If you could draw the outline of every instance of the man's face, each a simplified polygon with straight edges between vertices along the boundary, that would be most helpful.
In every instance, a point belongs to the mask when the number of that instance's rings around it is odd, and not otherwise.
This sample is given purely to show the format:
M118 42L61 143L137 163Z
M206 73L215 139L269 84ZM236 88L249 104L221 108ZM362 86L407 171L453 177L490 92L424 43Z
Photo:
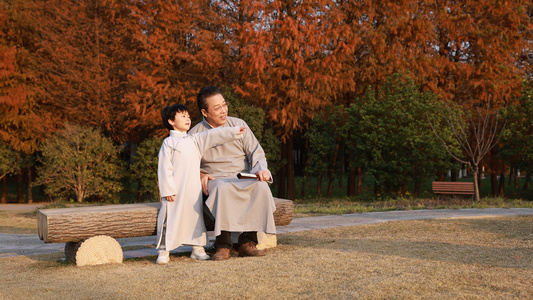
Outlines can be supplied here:
M201 111L207 122L212 126L216 128L225 124L228 112L228 107L226 102L224 98L221 94L217 94L206 99L207 105L207 110L203 109Z

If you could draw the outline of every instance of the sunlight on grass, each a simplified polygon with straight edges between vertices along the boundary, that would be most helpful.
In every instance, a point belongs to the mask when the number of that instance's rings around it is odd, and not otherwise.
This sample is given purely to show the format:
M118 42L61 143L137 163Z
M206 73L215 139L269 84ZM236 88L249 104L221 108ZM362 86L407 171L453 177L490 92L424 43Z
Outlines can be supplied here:
M394 199L366 201L358 201L347 198L327 198L300 200L296 200L294 208L295 217L301 217L311 215L323 215L342 214L372 212L399 210L436 209L485 208L533 208L533 202L520 199L507 199L499 197L483 198L478 202L468 198L461 198L440 199L408 199L404 198Z

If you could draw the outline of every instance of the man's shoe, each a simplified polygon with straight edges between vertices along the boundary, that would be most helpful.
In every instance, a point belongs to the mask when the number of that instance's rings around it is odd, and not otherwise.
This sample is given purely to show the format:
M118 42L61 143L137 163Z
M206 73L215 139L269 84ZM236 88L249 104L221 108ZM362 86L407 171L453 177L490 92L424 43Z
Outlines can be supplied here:
M206 260L210 259L210 256L205 253L205 249L201 246L192 246L193 249L190 256L192 259L201 260Z
M168 264L169 260L169 251L161 250L159 250L158 255L158 257L156 261L156 264Z
M213 254L212 260L226 260L230 258L230 249L224 248L218 248L215 254L214 256Z
M256 244L253 242L249 242L242 244L239 248L239 257L252 256L265 256L266 254L265 252L256 248Z

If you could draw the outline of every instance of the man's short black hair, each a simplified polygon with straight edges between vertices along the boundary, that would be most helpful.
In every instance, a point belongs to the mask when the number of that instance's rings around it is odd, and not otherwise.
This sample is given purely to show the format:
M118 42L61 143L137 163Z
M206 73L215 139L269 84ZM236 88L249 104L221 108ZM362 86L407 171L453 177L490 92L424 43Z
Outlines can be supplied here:
M222 95L222 92L215 86L208 86L201 89L197 97L197 102L199 109L200 113L203 108L207 111L207 103L206 99L210 97L218 94Z
M167 121L169 120L173 120L175 117L176 113L180 112L185 112L189 113L189 111L187 107L181 104L173 104L175 105L168 106L164 108L161 112L163 126L169 130L173 130L173 126Z

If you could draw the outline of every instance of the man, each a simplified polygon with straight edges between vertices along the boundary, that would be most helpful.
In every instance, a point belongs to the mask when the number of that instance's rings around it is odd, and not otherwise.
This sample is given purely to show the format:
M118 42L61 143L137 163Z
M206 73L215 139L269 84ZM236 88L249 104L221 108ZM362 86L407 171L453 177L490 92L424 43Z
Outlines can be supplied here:
M268 183L272 183L272 177L267 165L265 154L257 139L244 121L240 119L228 116L228 106L221 92L218 88L211 86L201 90L197 97L198 106L204 118L201 122L191 129L189 133L197 133L220 127L242 126L247 128L241 140L219 145L204 152L201 162L201 177L203 192L208 195L206 204L215 218L215 226L214 231L216 236L214 260L225 260L230 258L230 251L233 246L230 233L235 232L240 233L238 240L239 256L265 256L264 252L256 248L258 241L258 233L264 233L275 234L276 230L273 215L276 208ZM238 179L237 174L241 172L256 174L257 179Z

